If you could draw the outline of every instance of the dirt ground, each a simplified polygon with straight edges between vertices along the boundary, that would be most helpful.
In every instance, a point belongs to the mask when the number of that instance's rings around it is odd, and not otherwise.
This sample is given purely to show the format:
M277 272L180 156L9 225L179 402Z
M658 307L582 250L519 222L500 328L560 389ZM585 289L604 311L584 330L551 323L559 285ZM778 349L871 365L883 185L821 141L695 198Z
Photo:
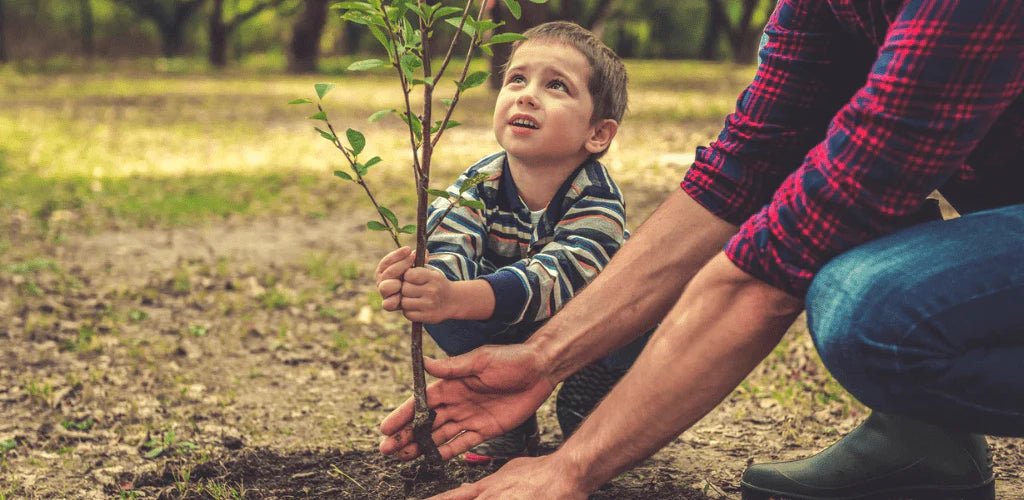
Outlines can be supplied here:
M0 488L0 498L418 498L491 472L450 464L447 483L422 481L415 466L398 464L376 455L376 423L411 392L404 321L380 311L371 291L371 261L388 248L386 241L365 235L358 222L286 217L269 219L230 219L204 227L188 229L135 229L45 238L10 236L17 244L0 261ZM850 430L866 415L864 409L845 395L821 368L802 324L796 325L776 351L713 413L649 460L606 485L594 498L737 498L740 473L749 462L804 457ZM1024 498L1024 441L992 438L999 498ZM551 450L561 441L550 400L541 411L544 444Z

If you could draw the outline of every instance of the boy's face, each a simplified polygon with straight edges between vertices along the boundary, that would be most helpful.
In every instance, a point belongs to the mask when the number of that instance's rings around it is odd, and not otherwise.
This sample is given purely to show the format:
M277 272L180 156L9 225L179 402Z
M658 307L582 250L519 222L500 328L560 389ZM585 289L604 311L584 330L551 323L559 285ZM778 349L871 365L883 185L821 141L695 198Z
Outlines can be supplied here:
M525 42L516 50L510 61L495 105L493 127L496 139L507 153L527 165L551 165L574 162L572 166L579 165L592 151L587 150L587 139L593 135L595 127L591 123L593 103L588 87L590 68L587 58L576 49L557 41L538 40Z

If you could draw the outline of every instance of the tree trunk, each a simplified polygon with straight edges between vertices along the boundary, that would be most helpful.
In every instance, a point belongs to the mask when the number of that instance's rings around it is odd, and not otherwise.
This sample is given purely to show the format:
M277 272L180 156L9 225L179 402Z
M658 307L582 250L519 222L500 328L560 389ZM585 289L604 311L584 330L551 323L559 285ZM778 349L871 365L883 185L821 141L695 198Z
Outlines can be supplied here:
M493 21L498 22L505 21L504 25L496 30L495 34L504 32L521 33L528 29L553 19L555 15L547 5L521 2L522 12L520 19L515 19L507 10L502 2L497 2L493 8ZM511 53L511 44L492 45L494 55L491 59L491 72L490 85L492 89L499 89L501 85L501 75ZM566 4L571 3L566 0Z
M698 55L698 59L709 60L717 60L719 57L718 45L724 28L728 31L728 21L723 8L719 0L708 0L707 4L708 8L708 18L700 49Z
M222 68L226 66L227 62L227 44L228 30L223 19L223 6L224 0L213 0L213 4L209 24L209 41L210 45L208 59L211 65L216 68Z
M5 31L4 8L4 0L0 0L0 63L6 63L8 60L5 41Z
M91 0L79 0L81 20L81 40L83 53L90 58L94 55L94 19Z
M729 41L732 54L733 60L737 62L747 63L752 62L756 59L757 49L757 36L761 31L756 27L750 26L754 11L758 4L758 0L744 0L742 14L735 27L729 30Z
M317 67L320 40L326 21L328 0L304 0L305 8L293 26L293 35L289 51L288 72L295 73L315 72Z

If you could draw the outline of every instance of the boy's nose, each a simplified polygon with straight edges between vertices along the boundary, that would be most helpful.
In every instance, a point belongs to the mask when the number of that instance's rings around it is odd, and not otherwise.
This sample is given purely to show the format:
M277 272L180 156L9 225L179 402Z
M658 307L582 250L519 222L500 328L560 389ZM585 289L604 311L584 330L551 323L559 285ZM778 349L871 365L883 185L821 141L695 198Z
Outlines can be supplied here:
M522 92L518 97L516 102L520 105L533 107L537 107L538 104L536 98L529 92Z

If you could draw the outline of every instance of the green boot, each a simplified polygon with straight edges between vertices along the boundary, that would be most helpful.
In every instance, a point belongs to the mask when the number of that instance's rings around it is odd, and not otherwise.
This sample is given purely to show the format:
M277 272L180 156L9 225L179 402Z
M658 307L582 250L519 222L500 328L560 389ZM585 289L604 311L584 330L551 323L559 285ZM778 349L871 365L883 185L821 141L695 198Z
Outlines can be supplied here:
M809 458L795 461L752 465L744 472L741 484L743 500L775 498L814 499L904 498L935 499L945 498L966 499L994 499L994 480L988 446L983 436L964 433L952 433L939 427L904 417L875 412L857 428L825 450Z

